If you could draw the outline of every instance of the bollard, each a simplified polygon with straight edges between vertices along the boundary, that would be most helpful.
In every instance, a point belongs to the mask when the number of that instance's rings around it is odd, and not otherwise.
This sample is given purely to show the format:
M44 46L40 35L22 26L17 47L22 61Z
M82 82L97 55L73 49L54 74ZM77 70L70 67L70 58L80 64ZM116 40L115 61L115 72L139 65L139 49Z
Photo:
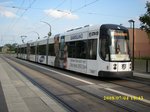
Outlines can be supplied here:
M148 58L146 61L146 73L148 73Z

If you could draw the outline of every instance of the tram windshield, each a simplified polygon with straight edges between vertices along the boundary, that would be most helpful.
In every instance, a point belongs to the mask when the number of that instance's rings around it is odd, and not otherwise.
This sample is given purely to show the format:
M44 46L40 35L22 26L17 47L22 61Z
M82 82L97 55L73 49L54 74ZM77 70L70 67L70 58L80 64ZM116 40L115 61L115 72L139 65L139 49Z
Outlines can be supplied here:
M100 54L102 59L108 61L130 61L129 50L129 39L128 32L127 30L113 29L108 29L106 30L101 32L100 43L101 43L100 46Z
M111 38L110 39L111 43L109 47L110 53L110 59L113 61L125 61L130 60L129 55L129 48L128 46L129 42L128 33L124 31L120 30L109 30L109 34Z

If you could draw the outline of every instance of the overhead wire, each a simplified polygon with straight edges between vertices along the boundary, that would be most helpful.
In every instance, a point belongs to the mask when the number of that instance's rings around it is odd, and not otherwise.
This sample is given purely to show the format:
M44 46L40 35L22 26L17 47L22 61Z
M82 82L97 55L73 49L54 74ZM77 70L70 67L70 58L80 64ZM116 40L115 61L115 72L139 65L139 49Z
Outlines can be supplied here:
M6 35L9 30L10 30L13 23L16 19L17 18L13 18L11 22L10 21L10 25L9 23L6 29L6 30L3 35ZM18 14L21 9L22 11L22 8L21 8L23 5L25 1L26 0L23 0L18 8L17 8L16 15ZM16 7L10 6L3 6L3 7L16 8Z
M99 1L100 0L95 0L91 2L88 3L84 2L86 3L82 6L74 10L72 10L72 0L71 0L71 4L70 2L71 7L70 8L70 12L73 13L82 9L89 6L90 5L91 5ZM49 22L53 22L57 20L60 20L62 18L56 18L52 20ZM61 5L66 1L67 0L64 0ZM59 8L57 7L53 8L55 9ZM64 12L65 12L65 11L64 10ZM66 12L66 14L67 14L67 13ZM65 16L65 15L64 14L64 16ZM43 19L43 18L42 17L42 19ZM40 18L40 20L41 20L41 19Z
M88 6L93 4L99 1L100 0L95 0L93 1L88 3L84 2L86 3L82 6L78 8L73 10L71 9L70 13L73 13L78 11L86 7L88 7ZM62 18L57 18L51 21L52 23L53 21L61 19ZM70 4L72 5L72 3ZM72 6L70 7L72 8ZM65 15L64 14L64 16L65 16Z
M110 15L102 13L92 12L77 12L80 13L85 14L92 15L105 16L115 18L131 18L133 17L122 16L114 15Z
M62 6L66 1L67 0L64 0L61 2L52 9L56 9ZM44 21L42 20L47 17L47 15L45 16L41 18L40 18L38 22L33 23L33 27L35 23L36 24L40 22L40 21ZM38 29L42 27L40 26L35 28L37 29L38 27ZM43 24L42 26L44 26ZM26 34L26 33L25 32L25 34Z
M85 1L84 5L81 6L73 10L72 7L72 0L70 0L70 12L73 13L77 12L81 13L83 13L78 11L83 10L81 9L85 8L93 4L94 4L100 0L95 0L90 2L86 2L88 1L86 0ZM36 0L33 0L30 4L28 8L24 11L20 17L21 18L30 8L31 10L31 7ZM90 12L85 13L88 14L99 15L108 16L112 16L110 15L106 15L98 13ZM57 9L61 6L67 1L65 0L64 0L53 9ZM60 18L56 18L52 20L49 22L53 22L62 19ZM46 17L42 17L40 20L40 21L44 19ZM36 28L38 28L37 26Z
M73 13L78 11L84 8L87 7L99 1L99 0L94 0L94 1L88 3L85 1L85 4L78 8L77 9L72 10L72 6L70 7L70 13ZM56 6L54 9L56 9L58 8L66 2L66 0L63 0L61 3ZM52 22L60 20L61 18L56 18L51 20L51 21L49 21L51 24ZM41 29L41 28L44 25L37 27L35 29ZM40 21L43 21L44 18L48 16L46 16L40 19ZM65 17L68 13L66 12L66 14L64 14L62 17ZM70 5L72 5L72 0L71 1ZM61 11L61 10L60 11ZM65 12L65 11L64 11Z
M4 34L5 36L6 34L10 29L14 29L15 25L17 24L24 15L32 6L35 2L37 0L33 0L29 5L19 17L11 22L12 24L9 25L5 33ZM22 9L23 3L24 5L25 0L23 0L20 6L20 9L19 7L16 13L16 14L20 12L19 11ZM14 22L13 23L13 21L14 21Z
M18 8L17 6L17 9L19 10L16 11L16 15L18 15L19 11L23 9L21 8L23 5L25 1L26 0L23 0ZM14 19L13 20L9 25L7 29L8 32L9 30L9 28L10 30L16 20L16 18ZM12 8L16 8L16 7L16 6L11 6Z
M70 0L70 13L75 13L75 12L88 14L93 15L98 15L105 16L116 17L125 18L121 16L107 15L101 13L91 12L80 12L80 10L81 10L93 4L94 4L100 0L94 0L90 2L89 2L86 0L85 0L84 4L79 7L75 9L72 9L72 0ZM39 8L32 8L32 6L36 0L31 0L33 1L29 0L30 1L31 1L28 7L26 8L21 7L23 6L23 4L24 0L23 0L21 5L20 6L20 7L11 6L13 7L11 8L18 8L18 9L17 13L22 10L24 10L24 12L19 16L19 20L18 18L15 22L12 22L14 23L7 28L9 29L16 27L15 26L25 14L29 9L41 9ZM63 5L66 1L67 0L64 0L55 7L53 8L56 9L57 9ZM51 23L55 21L62 19L60 18L54 18L56 19L52 19L52 20L48 22L52 22ZM40 18L38 22L41 21L46 17L48 16L45 16L41 18L41 20ZM5 7L10 7L8 6L7 6ZM37 26L36 28L38 28Z
M84 2L86 3L80 7L76 9L72 10L72 6L71 6L70 11L70 13L73 13L78 11L86 7L88 7L88 6L93 4L99 1L100 0L95 0L93 1L88 3ZM60 18L56 18L50 21L51 22L52 22L62 19ZM65 16L65 14L61 17L65 17L67 15L67 11ZM72 5L72 0L71 1L70 5L71 4ZM64 12L65 12L65 11L64 10Z
M63 0L62 2L52 9L56 9L63 5L66 1L67 0ZM40 21L44 19L46 16L47 18L47 15L43 17L40 19Z
M100 0L94 0L94 1L87 3L85 1L85 5L82 6L72 11L72 12L76 12L86 7L95 3L99 1Z
M25 10L20 16L18 20L14 23L12 27L16 27L15 26L20 20L24 15L32 6L35 2L37 0L33 0Z
M71 7L70 5L70 12L73 13L78 11L86 7L88 7L88 6L93 4L97 2L98 1L100 0L95 0L91 2L87 3L87 1L84 2L86 3L82 6L74 10L72 10L72 0L70 2ZM67 0L63 0L62 2L52 9L56 9L63 5L66 1ZM58 20L62 18L56 18L52 20L49 22L53 22ZM29 8L29 7L32 8L29 6L20 17L20 19ZM45 17L46 19L47 15L43 17L38 21L42 21ZM31 4L35 1L36 0L34 0ZM16 23L13 25L14 26ZM36 24L35 22L34 24ZM64 16L65 16L65 15L64 14ZM36 26L36 28L37 28L37 27Z

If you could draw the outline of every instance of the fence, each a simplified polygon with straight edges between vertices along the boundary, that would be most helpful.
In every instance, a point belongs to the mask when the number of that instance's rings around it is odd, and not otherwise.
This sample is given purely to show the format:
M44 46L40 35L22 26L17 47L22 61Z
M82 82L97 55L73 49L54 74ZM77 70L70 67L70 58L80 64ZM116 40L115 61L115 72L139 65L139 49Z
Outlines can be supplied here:
M150 60L142 59L135 59L134 62L135 60L134 65L134 71L141 72L143 72L150 73Z

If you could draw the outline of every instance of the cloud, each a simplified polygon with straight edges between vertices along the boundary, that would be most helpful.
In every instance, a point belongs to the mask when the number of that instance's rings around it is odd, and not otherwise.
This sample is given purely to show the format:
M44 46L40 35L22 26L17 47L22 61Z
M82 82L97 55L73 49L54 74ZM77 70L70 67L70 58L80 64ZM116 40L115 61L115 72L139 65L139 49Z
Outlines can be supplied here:
M8 18L15 18L16 17L15 13L12 12L7 10L2 7L0 7L0 15Z
M60 18L73 19L71 20L75 19L78 19L79 18L78 15L73 14L69 11L65 10L65 11L60 10L48 9L49 10L44 10L45 14L47 14L47 15L52 17L55 18Z

